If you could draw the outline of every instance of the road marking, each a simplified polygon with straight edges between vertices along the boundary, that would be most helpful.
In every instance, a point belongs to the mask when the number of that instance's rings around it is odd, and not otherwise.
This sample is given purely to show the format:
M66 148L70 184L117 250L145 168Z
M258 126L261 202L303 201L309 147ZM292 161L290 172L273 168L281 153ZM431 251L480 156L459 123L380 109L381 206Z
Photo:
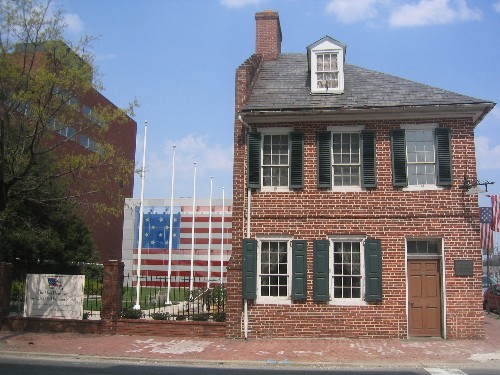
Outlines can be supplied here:
M458 369L450 369L430 368L425 368L425 369L429 374L434 375L468 375L462 371Z

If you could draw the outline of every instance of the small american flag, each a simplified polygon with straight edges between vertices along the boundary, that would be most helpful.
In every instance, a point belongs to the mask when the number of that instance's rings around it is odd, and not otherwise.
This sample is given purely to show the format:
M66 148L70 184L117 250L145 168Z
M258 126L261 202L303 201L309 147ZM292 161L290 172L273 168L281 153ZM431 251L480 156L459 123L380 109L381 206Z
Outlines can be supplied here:
M493 231L500 232L500 200L499 195L491 195L492 215L491 228Z
M47 278L48 283L50 288L53 288L62 286L62 285L61 281L57 278L53 277L48 277L50 278Z
M493 248L493 236L492 223L493 209L490 207L480 207L480 225L481 245L484 250L488 250Z

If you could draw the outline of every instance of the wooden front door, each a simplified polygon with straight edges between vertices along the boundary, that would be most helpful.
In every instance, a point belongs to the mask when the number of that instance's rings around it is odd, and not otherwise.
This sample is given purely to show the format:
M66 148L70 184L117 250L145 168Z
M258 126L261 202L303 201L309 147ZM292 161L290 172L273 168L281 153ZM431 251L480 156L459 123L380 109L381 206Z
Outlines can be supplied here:
M440 277L439 260L408 260L409 278L409 298L408 302L409 316L409 336L441 336L441 298Z

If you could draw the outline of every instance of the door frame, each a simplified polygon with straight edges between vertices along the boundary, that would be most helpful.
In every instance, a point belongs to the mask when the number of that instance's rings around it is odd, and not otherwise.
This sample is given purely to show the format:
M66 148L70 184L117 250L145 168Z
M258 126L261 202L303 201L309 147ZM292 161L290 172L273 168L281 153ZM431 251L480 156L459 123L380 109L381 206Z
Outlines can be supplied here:
M438 260L438 264L440 268L440 287L441 309L441 336L443 339L447 339L447 326L446 313L447 309L446 296L445 259L444 242L444 238L416 237L405 238L405 263L406 285L406 307L405 305L406 312L406 334L407 338L411 338L409 331L410 322L409 299L409 275L408 260ZM440 250L438 255L432 255L428 254L424 255L416 254L412 254L408 255L407 246L407 241L411 240L436 240L440 241Z

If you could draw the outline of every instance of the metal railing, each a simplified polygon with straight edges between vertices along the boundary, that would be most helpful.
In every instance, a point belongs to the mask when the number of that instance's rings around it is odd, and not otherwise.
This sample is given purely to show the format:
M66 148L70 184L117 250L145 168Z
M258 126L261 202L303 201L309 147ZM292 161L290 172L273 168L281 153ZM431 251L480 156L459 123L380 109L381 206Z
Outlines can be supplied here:
M203 277L195 277L193 281L193 290L190 290L190 277L173 276L170 281L171 285L169 299L167 298L168 276L140 276L140 288L139 303L143 317L161 320L202 320L225 321L225 312L226 292L224 286L215 283L219 280L215 280L210 284L215 286L207 290L207 279ZM139 317L132 311L136 301L137 275L125 275L123 287L123 302L122 306L124 310L123 317Z
M207 278L198 277L193 280L194 289L190 291L190 277L171 277L170 305L166 297L168 281L167 276L141 276L139 298L140 311L133 310L136 300L137 286L137 275L125 275L123 281L122 304L122 318L144 318L162 320L172 320L225 321L225 311L226 293L225 288L214 280L210 289L206 288ZM102 293L104 287L102 278L92 278L86 277L84 286L83 313L83 319L101 319ZM13 281L11 291L10 314L19 316L23 315L26 284L26 275L17 274Z

